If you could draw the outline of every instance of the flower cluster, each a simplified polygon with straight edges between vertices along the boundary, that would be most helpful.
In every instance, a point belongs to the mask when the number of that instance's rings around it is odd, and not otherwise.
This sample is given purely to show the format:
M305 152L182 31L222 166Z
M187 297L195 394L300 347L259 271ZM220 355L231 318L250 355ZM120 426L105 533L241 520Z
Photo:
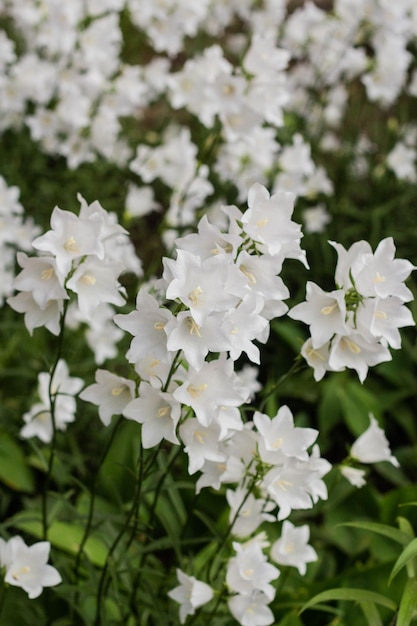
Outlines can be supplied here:
M89 205L79 194L81 208L78 216L71 212L55 207L51 217L51 230L33 240L32 246L42 254L30 257L24 252L17 253L17 260L22 270L14 279L13 287L21 293L8 298L7 302L15 310L25 315L25 324L31 334L36 327L44 326L55 335L59 334L61 327L61 318L71 298L77 303L72 312L72 324L84 322L90 326L90 345L95 351L98 363L112 355L112 341L119 339L120 335L106 332L115 310L109 305L122 305L125 301L123 289L118 281L119 275L126 270L141 274L141 266L126 231L118 224L116 215L109 213L96 201Z
M187 456L189 474L201 473L196 485L197 492L208 486L218 489L224 484L230 485L227 494L233 538L244 540L253 535L264 521L284 520L293 510L311 508L318 499L328 497L323 478L331 465L321 458L317 445L310 451L319 433L313 429L296 427L290 409L284 405L273 419L257 410L252 420L243 421L240 407L250 399L256 387L243 372L235 371L235 363L243 352L255 364L260 364L260 351L255 342L265 342L268 337L270 320L285 313L288 291L279 275L284 259L295 258L307 263L300 245L301 229L292 219L294 195L289 192L271 194L258 182L249 189L247 210L243 213L235 206L223 207L230 224L224 233L205 217L199 223L198 232L178 239L176 259L164 259L164 271L154 296L142 288L137 296L136 311L114 316L116 324L134 336L127 354L141 380L136 396L132 381L98 369L95 383L84 390L80 398L98 404L101 420L107 425L113 412L142 424L142 444L145 449L156 446L163 440L182 445ZM225 582L231 593L229 608L235 617L256 605L258 620L268 617L268 621L251 623L273 623L268 605L275 595L269 582L280 573L268 561L259 542L251 540L246 544L233 543L238 554L230 559ZM199 603L183 599L180 615L192 614ZM306 550L292 561L302 570L313 552ZM253 565L251 577L238 572L247 571L246 561L259 560L259 568ZM194 589L195 583L181 574L179 582ZM172 597L180 601L184 592L174 591ZM175 314L165 303L176 302ZM282 561L277 546L274 550L277 562ZM207 602L212 595L203 594Z
M28 595L30 599L36 598L41 594L44 587L49 587L58 585L62 579L57 569L47 563L49 558L50 544L48 541L39 542L28 547L20 536L15 536L6 541L0 537L0 569L5 569L5 575L4 579L7 584L22 588Z
M361 241L354 244L347 251L341 244L330 242L339 254L335 277L337 288L330 292L326 292L313 282L307 282L306 301L297 305L289 311L289 316L308 324L311 336L303 345L302 354L314 370L315 379L320 380L327 371L341 371L347 368L355 369L362 383L366 377L369 367L391 359L389 348L400 349L401 337L398 329L405 326L415 325L411 313L405 304L413 299L412 291L404 284L414 267L408 260L394 259L395 251L394 240L390 237L381 241L374 253L367 242Z

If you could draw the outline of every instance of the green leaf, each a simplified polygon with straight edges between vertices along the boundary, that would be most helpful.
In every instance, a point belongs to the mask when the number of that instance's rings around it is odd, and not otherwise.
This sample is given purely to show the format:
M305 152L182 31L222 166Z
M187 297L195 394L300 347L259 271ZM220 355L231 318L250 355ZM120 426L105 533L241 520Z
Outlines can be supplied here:
M413 558L417 556L417 537L410 542L400 555L393 567L389 579L389 584L391 583L394 577L398 574L401 569L407 565Z
M301 609L300 613L320 603L331 601L351 601L363 603L364 602L379 604L392 610L396 610L396 605L392 600L376 592L353 588L340 588L327 590L318 594L308 601Z
M405 532L387 525L375 522L360 521L356 522L347 522L337 525L340 526L346 526L360 529L365 530L379 534L391 539L404 546L408 544L410 540L410 536Z
M54 520L48 530L48 539L53 546L71 554L76 555L84 534L84 528L78 525L66 523ZM30 534L39 539L43 539L43 529L41 520L36 520L31 512L24 512L13 518L13 526ZM87 541L84 547L84 552L92 563L100 567L104 565L107 556L108 548L98 537L90 536Z
M361 602L360 605L362 610L369 625L370 626L384 626L377 608L375 604L371 602Z
M413 578L408 580L405 586L404 592L401 599L396 625L397 626L409 626L413 618L414 613L417 607L417 580Z
M25 461L25 457L20 447L12 437L6 433L0 433L0 479L5 485L14 490L23 492L32 493L34 489L34 481L32 472Z

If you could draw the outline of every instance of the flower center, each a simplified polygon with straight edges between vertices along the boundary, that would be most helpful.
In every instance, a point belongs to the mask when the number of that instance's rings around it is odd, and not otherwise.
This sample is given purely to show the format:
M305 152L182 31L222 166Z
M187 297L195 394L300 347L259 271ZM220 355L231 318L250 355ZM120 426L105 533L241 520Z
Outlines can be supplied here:
M187 390L192 397L194 398L198 398L201 394L203 392L208 388L208 384L204 384L195 385L191 385L193 384L188 385Z
M193 306L197 307L199 305L200 301L200 297L203 293L203 291L200 286L198 286L190 292L188 297L191 302Z
M67 252L76 253L79 251L79 247L76 241L73 236L70 236L64 244L64 248Z
M48 269L44 269L41 274L41 280L45 280L46 281L51 279L54 273L54 271L52 267Z

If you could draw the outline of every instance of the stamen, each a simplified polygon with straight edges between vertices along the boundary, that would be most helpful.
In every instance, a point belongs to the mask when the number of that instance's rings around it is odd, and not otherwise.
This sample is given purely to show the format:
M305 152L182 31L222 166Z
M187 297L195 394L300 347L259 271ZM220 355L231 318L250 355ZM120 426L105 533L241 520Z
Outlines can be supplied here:
M157 416L160 417L164 417L169 411L170 406L166 406L159 408L159 410L157 412Z
M267 219L269 218L265 217L256 222L256 227L259 228L263 228L267 225L269 220Z
M384 319L384 320L388 318L388 315L383 311L375 311L374 316L375 317L379 319Z
M243 264L239 266L239 268L248 280L249 284L255 285L257 281L253 273L246 269L246 268Z
M64 248L67 252L76 253L79 251L79 247L76 241L73 236L70 236L68 240L64 243Z
M125 385L121 385L123 386L113 388L111 392L112 396L118 397L117 396L121 395L121 393L125 390L126 386Z
M376 272L376 275L373 281L375 284L382 283L386 281L386 277L379 274L379 272Z
M94 286L96 283L96 277L90 274L84 274L81 279L81 282L86 285L89 286Z
M195 334L194 333L199 337L201 338L200 327L201 326L198 326L192 317L188 317L187 320L187 322L190 328L189 333L191 335Z
M203 291L200 286L198 286L190 292L188 296L193 306L198 306L200 301L199 299L203 292Z
M50 280L54 274L54 271L52 267L48 269L44 269L41 274L41 280Z
M332 305L326 306L321 309L321 314L325 315L329 315L338 307L338 303L336 302Z
M192 397L194 398L198 398L201 394L203 392L208 388L208 384L193 385L192 384L188 385L187 390Z
M163 330L165 326L165 323L163 322L155 322L154 327L155 330Z

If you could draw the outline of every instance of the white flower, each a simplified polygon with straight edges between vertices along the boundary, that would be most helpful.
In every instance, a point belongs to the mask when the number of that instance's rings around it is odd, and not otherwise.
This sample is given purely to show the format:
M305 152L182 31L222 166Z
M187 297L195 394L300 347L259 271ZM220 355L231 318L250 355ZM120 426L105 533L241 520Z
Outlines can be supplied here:
M42 592L43 587L55 586L61 582L61 577L58 571L53 567L47 564L50 550L50 543L46 541L39 542L29 547L26 545L21 537L17 536L10 539L3 547L0 553L0 565L6 568L5 582L14 586L20 587L27 592L30 599L37 598Z
M51 230L37 238L33 242L33 247L37 249L50 253L56 257L56 264L58 272L64 278L69 271L74 260L90 254L95 254L102 260L104 256L104 249L97 233L97 221L90 219L83 219L78 217L72 213L55 207L51 216Z
M241 626L268 626L274 623L274 616L271 610L268 606L269 600L267 596L263 593L255 590L251 595L245 595L241 594L235 595L228 600L228 607L233 616Z
M310 326L312 346L315 349L319 348L336 334L349 334L349 330L345 322L346 312L345 296L344 291L340 289L329 292L325 292L313 282L308 281L306 287L306 301L299 304L292 308L288 314L291 318L302 321Z
M377 421L371 412L369 415L370 421L370 425L366 431L356 440L352 446L350 454L354 458L363 463L375 463L385 461L392 463L395 467L399 467L399 462L391 453L389 443L383 430L378 425Z
M168 596L180 604L180 618L181 624L184 624L187 616L194 614L196 609L209 602L213 596L213 591L209 585L203 582L198 580L193 576L189 576L177 568L177 577L180 585L169 591Z
M109 426L112 415L117 415L121 414L126 405L133 399L135 390L135 385L134 381L123 378L102 369L98 369L95 376L96 382L83 390L79 395L80 399L94 404L98 406L99 416L104 425Z
M355 468L348 466L341 466L340 469L341 474L355 487L360 488L366 484L365 475L365 470L360 470L362 469Z
M295 527L291 522L286 520L283 524L281 537L271 546L271 556L274 561L281 565L286 565L296 567L301 575L306 574L306 564L317 560L317 554L313 548L308 543L310 530L307 524L300 527Z
M142 380L139 387L139 397L129 402L123 411L123 415L127 418L142 424L142 444L145 449L150 448L158 444L165 439L175 444L179 443L176 435L175 430L180 418L181 411L181 407L179 403L175 401L171 394L162 391L154 388L148 383Z
M269 582L278 578L280 574L279 570L267 561L267 558L263 552L259 541L255 539L244 544L234 542L233 546L237 554L230 559L227 566L226 583L231 590L237 593L245 595L250 595L255 591L262 591L271 602L275 595L275 589Z

